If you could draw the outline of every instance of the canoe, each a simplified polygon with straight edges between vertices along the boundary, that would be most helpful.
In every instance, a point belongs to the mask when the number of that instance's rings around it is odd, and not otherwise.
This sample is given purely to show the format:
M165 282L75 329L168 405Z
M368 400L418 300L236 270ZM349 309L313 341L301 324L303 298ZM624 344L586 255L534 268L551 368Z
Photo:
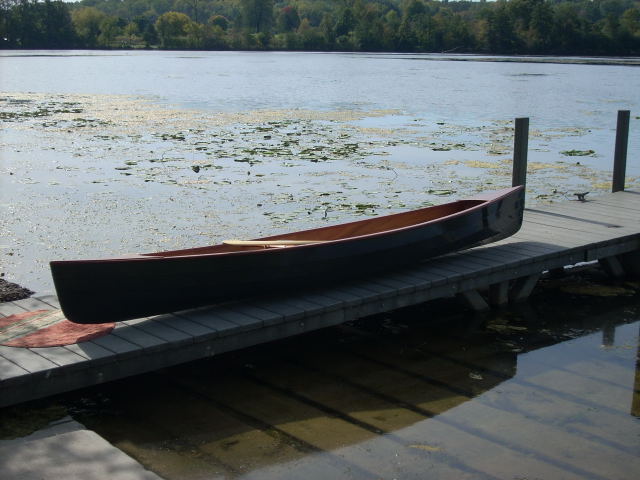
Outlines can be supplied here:
M334 285L343 280L416 263L427 258L503 239L517 232L521 225L524 205L524 187L515 187L480 195L470 199L347 223L251 240L229 240L217 245L189 249L130 255L117 258L51 261L50 268L61 307L67 319L79 323L103 323L177 311L265 293L297 290L305 286Z

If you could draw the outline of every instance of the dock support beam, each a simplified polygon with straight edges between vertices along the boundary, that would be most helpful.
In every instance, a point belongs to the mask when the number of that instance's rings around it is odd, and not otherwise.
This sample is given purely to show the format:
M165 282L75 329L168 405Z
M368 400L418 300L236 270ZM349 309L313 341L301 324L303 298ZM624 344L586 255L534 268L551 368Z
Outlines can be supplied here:
M605 257L598 260L599 263L604 270L610 277L617 278L621 278L625 276L625 271L622 265L619 260L615 255L610 257Z
M468 306L477 312L481 312L489 310L490 308L489 304L485 300L481 294L476 290L470 290L459 293L459 296L464 299Z
M541 276L541 272L537 274L535 274L520 278L515 281L510 293L510 302L515 303L526 300L528 298L535 287L538 281Z
M612 192L623 191L625 187L626 165L630 115L630 110L618 110L616 136L613 171L612 188Z
M526 185L528 142L529 118L515 118L515 125L514 147L513 160L512 186Z
M620 256L620 262L624 270L627 275L633 278L640 278L640 249L635 251L626 253Z

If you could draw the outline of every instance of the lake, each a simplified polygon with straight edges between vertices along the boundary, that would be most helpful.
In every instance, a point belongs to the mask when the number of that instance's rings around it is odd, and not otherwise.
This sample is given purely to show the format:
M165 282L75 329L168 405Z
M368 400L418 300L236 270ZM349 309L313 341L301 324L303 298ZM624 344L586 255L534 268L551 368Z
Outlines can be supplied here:
M640 126L640 78L637 58L607 64L601 59L558 59L390 54L204 52L0 51L0 271L9 279L44 294L53 291L47 264L51 259L95 257L205 245L236 237L248 238L450 201L479 191L509 186L514 117L530 117L528 204L574 199L574 193L590 191L592 195L609 190L617 109L632 110L627 174L629 187L640 186Z

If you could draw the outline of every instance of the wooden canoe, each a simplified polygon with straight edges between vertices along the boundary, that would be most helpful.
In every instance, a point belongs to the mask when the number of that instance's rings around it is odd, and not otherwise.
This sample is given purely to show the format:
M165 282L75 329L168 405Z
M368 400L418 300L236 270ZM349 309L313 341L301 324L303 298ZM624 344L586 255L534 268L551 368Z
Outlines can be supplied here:
M310 285L335 284L345 279L418 262L423 259L505 238L515 233L521 226L524 203L524 187L514 187L447 204L341 224L247 241L233 241L207 247L133 255L118 258L52 261L50 265L56 290L63 312L69 320L80 323L99 323L136 318L211 304L227 300Z

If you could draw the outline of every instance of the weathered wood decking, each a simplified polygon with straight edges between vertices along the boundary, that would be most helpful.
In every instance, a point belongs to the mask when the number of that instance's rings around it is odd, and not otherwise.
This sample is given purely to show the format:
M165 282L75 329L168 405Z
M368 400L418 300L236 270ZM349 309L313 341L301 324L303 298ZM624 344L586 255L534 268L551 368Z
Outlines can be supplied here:
M107 336L72 346L30 349L0 346L0 407L125 377L286 337L370 315L457 294L479 309L487 306L526 298L542 272L597 259L614 274L628 267L638 268L640 252L640 192L626 191L592 198L586 202L568 201L561 204L526 209L524 226L517 235L498 243L442 257L407 268L358 281L337 284L311 291L291 292L281 297L258 298L246 301L119 323L114 331ZM0 304L0 315L5 316L31 310L58 307L53 295ZM488 289L485 297L478 292Z

